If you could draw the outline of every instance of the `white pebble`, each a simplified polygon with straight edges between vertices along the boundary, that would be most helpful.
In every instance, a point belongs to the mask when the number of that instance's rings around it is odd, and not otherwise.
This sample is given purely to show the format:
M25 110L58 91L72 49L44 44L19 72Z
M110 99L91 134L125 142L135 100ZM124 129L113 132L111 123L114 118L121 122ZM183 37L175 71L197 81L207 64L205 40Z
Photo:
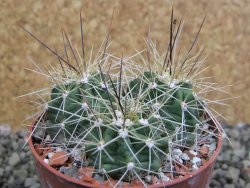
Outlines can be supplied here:
M167 161L171 161L172 159L173 158L169 155L167 155L166 159Z
M198 157L193 157L192 161L191 159L192 164L200 166L198 165L201 165L201 159Z
M189 159L190 161L190 158L186 153L182 153L180 156L180 159L188 161Z
M82 156L81 150L79 149L73 149L71 152L71 156L77 161L81 161L82 159L81 155Z
M210 148L210 144L205 144L202 146L209 148Z
M200 168L198 166L194 164L193 166L192 164L192 169L194 170L198 170Z
M209 151L210 152L214 151L216 148L216 143L214 142L210 144Z
M183 160L181 159L180 158L178 155L173 155L173 159L182 164L183 164Z
M62 148L58 147L56 148L56 152L61 152L62 150Z
M179 158L180 159L177 159L178 162L182 164L183 164L183 160Z
M49 152L48 154L48 158L50 158L55 154L53 152Z
M182 151L180 149L176 148L174 149L173 149L172 153L173 155L177 155L179 157L182 153Z
M49 163L49 160L45 158L43 161L47 164Z
M208 142L212 143L216 141L215 138L211 137L207 139L210 141Z
M152 176L151 175L147 175L146 177L145 175L145 180L147 183L151 183L152 179Z
M171 179L162 172L160 172L159 175L161 180L165 182L171 181L169 180Z

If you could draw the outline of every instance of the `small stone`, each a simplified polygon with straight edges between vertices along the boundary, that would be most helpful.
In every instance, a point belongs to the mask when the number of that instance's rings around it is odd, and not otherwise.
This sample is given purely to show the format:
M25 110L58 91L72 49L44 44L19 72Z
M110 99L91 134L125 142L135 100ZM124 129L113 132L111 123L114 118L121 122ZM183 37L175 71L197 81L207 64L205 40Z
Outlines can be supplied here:
M15 141L14 140L11 144L13 150L16 151L19 149L18 143Z
M8 185L14 184L15 179L14 178L13 176L10 176L7 183L10 184Z
M47 164L49 163L49 160L45 158L43 161Z
M192 163L193 164L199 166L201 165L201 158L197 157L193 157L191 161Z
M48 153L48 157L49 159L56 153L51 152Z
M37 181L32 178L29 178L25 179L24 185L25 187L29 187L34 184L37 183L35 182Z
M221 187L221 186L220 182L214 179L212 179L210 185L212 187L219 187L217 188Z
M22 130L16 132L16 133L18 137L22 139L26 137L28 132L24 129Z
M215 143L216 142L215 138L211 137L209 137L208 140L210 143Z
M174 160L182 164L183 164L183 160L181 159L180 158L178 155L174 155L173 158Z
M177 155L179 157L182 153L183 152L179 149L175 148L176 149L173 149L172 153L173 155Z
M82 161L82 160L84 156L84 150L82 149L78 149L76 148L74 149L70 152L72 157L73 157L75 161Z
M224 188L235 188L234 184L226 184L225 183Z
M77 178L77 172L78 168L76 166L72 165L68 167L61 166L63 167L60 167L59 171L60 169L60 173L61 172L71 177L73 177Z
M40 188L42 186L38 183L35 183L28 188Z
M229 183L236 183L239 177L240 171L239 169L232 167L230 168L228 168L230 169L226 171L225 176L225 177Z
M234 129L230 131L231 136L236 139L238 139L240 136L240 132L236 129Z
M213 173L213 177L218 180L222 177L224 176L225 171L224 171L219 168L217 169L215 169Z
M223 170L227 170L228 169L228 165L227 164L223 164L222 167Z
M209 148L209 152L215 151L216 147L216 142L212 142L214 143L211 143Z
M178 157L177 161L182 164L183 164L183 160L179 158Z
M19 155L18 154L14 152L14 154L13 152L8 161L8 163L9 165L14 166L16 165L21 161Z
M28 177L28 171L27 170L19 169L18 170L14 170L13 173L13 174L15 177L16 178L17 178L23 181Z
M206 124L203 124L203 130L208 130L208 129L210 125L208 123L204 123Z
M245 188L250 188L250 183L248 183Z
M99 182L102 183L106 182L105 181L104 177L98 174L95 174L93 178Z
M5 154L6 150L4 146L0 145L0 158L2 158ZM2 143L1 142L1 144L2 144Z
M37 141L41 141L44 137L46 128L44 123L39 122L39 123L36 124L33 135L32 135L35 140Z
M8 125L0 125L0 136L9 136L11 133L11 127Z
M2 168L0 168L0 176L1 178L4 174L4 169Z
M145 175L145 182L149 184L151 184L152 180L152 176L151 175L147 175L146 177Z
M180 159L188 161L186 160L190 160L190 158L186 153L182 153L180 156Z
M245 181L242 179L240 177L237 184L241 187L245 187Z
M161 180L161 181L166 182L170 181L170 178L167 176L162 172L161 173L160 171L159 176Z
M44 138L44 143L51 143L52 139L51 139L50 135L47 135L45 139Z
M241 159L243 159L246 154L246 150L245 147L241 147L243 148L237 149L234 150L234 154Z
M188 153L189 154L191 154L191 156L197 156L198 153L193 150L189 150Z
M61 147L56 147L56 148L55 152L59 152L63 151Z
M68 155L64 152L56 152L49 160L49 165L52 166L60 166L64 164L68 159Z
M249 168L250 166L250 160L243 160L242 163L244 167L245 168Z
M236 126L238 129L242 129L242 128L246 127L246 124L242 122L240 122L236 124Z
M195 164L193 165L192 166L193 171L194 170L198 170L200 168Z

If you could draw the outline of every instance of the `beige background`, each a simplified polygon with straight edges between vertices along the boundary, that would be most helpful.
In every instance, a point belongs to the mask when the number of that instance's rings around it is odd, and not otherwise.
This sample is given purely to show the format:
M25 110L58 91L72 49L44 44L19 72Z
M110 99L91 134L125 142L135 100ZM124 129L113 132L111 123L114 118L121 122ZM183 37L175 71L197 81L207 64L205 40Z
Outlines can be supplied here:
M79 18L79 11L81 7L84 14L85 29L87 46L93 45L97 48L104 38L113 9L115 6L115 14L111 33L112 45L111 50L118 55L122 53L129 54L133 53L132 45L141 50L145 45L143 37L147 30L150 23L152 38L156 40L160 51L163 51L168 39L168 26L171 7L173 3L177 18L185 17L185 25L182 37L182 44L184 49L188 48L190 43L200 24L204 15L207 13L207 19L200 36L199 41L199 47L206 46L208 55L208 65L210 65L210 69L207 74L213 76L213 81L226 85L235 84L227 90L233 94L226 97L240 96L240 98L228 101L231 107L215 108L225 116L230 124L238 122L250 122L250 87L250 55L249 51L250 37L250 4L249 0L181 0L174 1L152 0L107 0L103 1L91 0L77 0L71 1L55 0L51 1L11 0L0 0L0 106L0 123L6 123L16 128L21 128L23 121L32 111L32 106L23 103L27 99L17 100L12 98L46 85L45 79L31 72L25 70L26 67L32 68L29 57L42 64L56 61L56 59L43 48L20 29L17 24L20 24L27 28L52 47L57 49L58 51L62 50L62 44L60 30L60 26L65 27L77 45L80 45ZM213 95L214 99L219 96Z

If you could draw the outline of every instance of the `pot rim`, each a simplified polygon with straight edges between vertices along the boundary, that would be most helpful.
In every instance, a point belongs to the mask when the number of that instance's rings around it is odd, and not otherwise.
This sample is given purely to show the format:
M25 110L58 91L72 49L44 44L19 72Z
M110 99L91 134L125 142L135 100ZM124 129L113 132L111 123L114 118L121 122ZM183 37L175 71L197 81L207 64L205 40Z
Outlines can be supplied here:
M181 178L178 178L174 180L157 184L147 186L150 188L158 188L166 186L171 186L188 180L188 179L196 176L203 171L208 167L213 164L217 157L222 147L222 132L219 128L219 133L216 150L215 150L213 154L207 162L197 170L195 172L185 175ZM28 143L28 144L35 159L37 161L46 169L49 171L50 171L58 177L67 181L75 184L81 186L87 186L91 188L96 188L92 184L84 182L84 183L79 181L76 179L72 177L65 175L47 164L44 162L35 150L31 136L34 125L35 127L36 121L34 121L30 127L29 126L28 131L30 131L30 133L28 137L29 138ZM100 186L104 188L108 188L108 186L100 185Z

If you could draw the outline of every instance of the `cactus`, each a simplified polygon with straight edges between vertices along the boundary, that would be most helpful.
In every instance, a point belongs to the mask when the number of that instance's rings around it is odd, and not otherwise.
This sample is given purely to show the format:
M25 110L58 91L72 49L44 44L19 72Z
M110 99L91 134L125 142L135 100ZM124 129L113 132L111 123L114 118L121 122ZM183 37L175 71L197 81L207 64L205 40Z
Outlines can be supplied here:
M60 67L54 71L48 71L51 78L52 84L50 88L49 97L43 99L43 113L45 116L46 133L51 137L54 144L61 147L71 154L78 153L77 161L84 166L94 166L95 173L102 174L106 178L110 177L118 181L115 187L122 181L140 180L142 184L146 186L142 178L148 174L158 175L168 159L174 160L171 153L174 147L191 148L197 144L198 140L209 134L216 135L212 132L203 129L204 124L214 118L204 98L198 94L200 83L195 80L202 63L199 59L203 51L199 52L196 56L189 58L189 52L183 61L176 60L174 54L176 44L183 22L181 21L176 30L172 29L174 24L172 15L170 28L172 33L167 53L160 56L153 42L148 39L147 46L147 60L143 55L144 51L138 53L141 57L135 66L133 58L117 58L107 52L107 38L103 52L99 51L95 59L87 62L83 49L83 56L74 59L77 64L77 68L71 64L69 59L65 60L57 52L49 50L56 55L60 62ZM76 51L71 47L71 52L75 57ZM111 65L107 65L109 61L116 62ZM71 46L68 36L64 33L68 41ZM65 44L65 53L67 56L67 49ZM192 43L190 51L194 48Z

